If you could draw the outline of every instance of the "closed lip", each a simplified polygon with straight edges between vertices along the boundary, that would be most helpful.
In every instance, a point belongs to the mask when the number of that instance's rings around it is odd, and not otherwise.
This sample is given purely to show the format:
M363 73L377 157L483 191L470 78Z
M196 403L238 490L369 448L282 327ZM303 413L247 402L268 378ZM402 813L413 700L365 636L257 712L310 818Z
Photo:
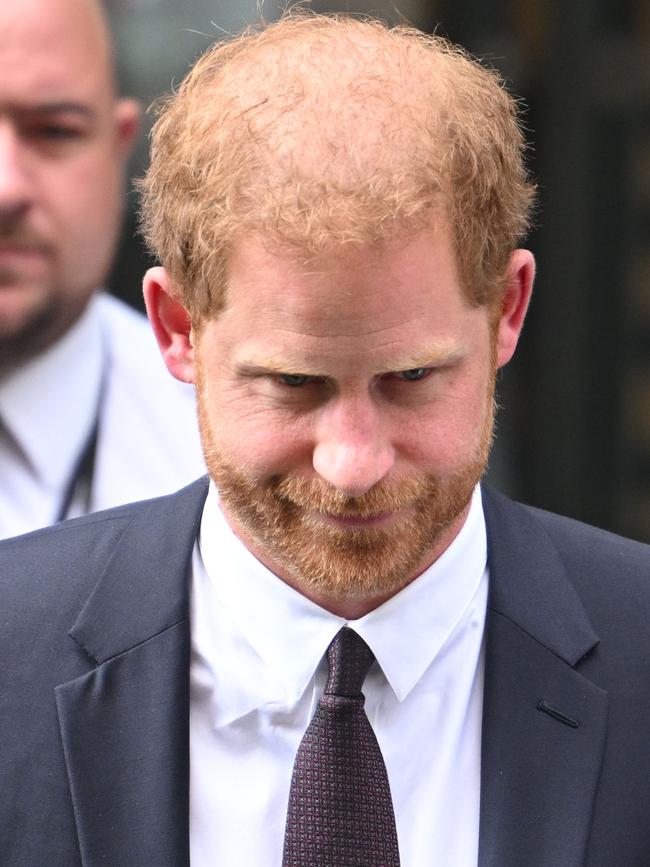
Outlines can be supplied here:
M46 252L44 245L13 242L4 242L0 241L0 256L43 256Z
M386 526L392 523L396 520L400 513L399 511L379 513L375 515L368 516L352 515L341 515L318 511L313 513L318 519L331 526L344 527L355 529L366 529Z

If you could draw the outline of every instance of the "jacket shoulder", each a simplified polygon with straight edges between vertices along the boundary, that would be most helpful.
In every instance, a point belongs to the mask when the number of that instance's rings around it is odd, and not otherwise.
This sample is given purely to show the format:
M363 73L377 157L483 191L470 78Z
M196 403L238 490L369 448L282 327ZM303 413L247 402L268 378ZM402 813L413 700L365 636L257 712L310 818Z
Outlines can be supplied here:
M650 620L650 545L637 541L537 508L518 503L491 489L484 488L483 493L489 542L494 560L500 564L506 559L510 569L521 563L540 569L560 567L568 580L573 585L597 631L620 626L638 633L639 638L650 633L646 626Z
M61 612L69 601L73 605L73 599L88 593L109 562L121 536L134 525L142 539L143 550L155 543L157 534L164 536L170 524L183 524L183 515L191 520L201 506L207 490L207 478L202 478L172 494L131 503L69 520L22 535L0 541L0 593L5 612L14 608L21 621L27 611L54 606Z
M560 551L569 556L584 558L587 563L593 561L594 565L602 564L603 557L606 563L624 568L629 565L632 570L638 565L647 569L650 564L650 545L590 525L577 520L517 502L487 486L483 487L483 497L488 520L491 516L494 522L503 523L511 529L518 526L530 532L533 527L550 538Z

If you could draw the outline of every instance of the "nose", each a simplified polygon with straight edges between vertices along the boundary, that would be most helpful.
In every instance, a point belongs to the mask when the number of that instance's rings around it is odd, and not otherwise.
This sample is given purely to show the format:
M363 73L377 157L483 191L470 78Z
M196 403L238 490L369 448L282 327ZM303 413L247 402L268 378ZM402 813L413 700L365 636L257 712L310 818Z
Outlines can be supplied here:
M17 216L29 206L31 194L31 185L19 136L12 123L7 120L0 120L0 219L5 219Z
M352 497L363 495L384 478L389 473L395 462L395 452L379 410L370 399L358 398L337 401L325 408L319 423L312 461L315 470L322 478L344 495Z

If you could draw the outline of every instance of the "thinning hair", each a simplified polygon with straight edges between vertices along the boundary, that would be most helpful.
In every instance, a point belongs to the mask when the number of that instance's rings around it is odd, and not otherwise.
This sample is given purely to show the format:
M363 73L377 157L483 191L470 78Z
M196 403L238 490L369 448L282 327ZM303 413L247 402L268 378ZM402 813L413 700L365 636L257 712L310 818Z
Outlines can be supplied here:
M498 304L510 255L527 229L535 190L524 169L524 143L515 100L508 94L499 76L444 39L404 26L390 28L377 20L292 12L273 24L251 27L237 37L215 44L197 61L176 92L160 101L153 131L150 169L141 183L141 228L150 248L170 274L174 286L196 324L219 311L226 299L228 254L235 239L253 231L273 245L307 257L344 244L369 244L434 228L437 217L449 220L461 284L473 305Z

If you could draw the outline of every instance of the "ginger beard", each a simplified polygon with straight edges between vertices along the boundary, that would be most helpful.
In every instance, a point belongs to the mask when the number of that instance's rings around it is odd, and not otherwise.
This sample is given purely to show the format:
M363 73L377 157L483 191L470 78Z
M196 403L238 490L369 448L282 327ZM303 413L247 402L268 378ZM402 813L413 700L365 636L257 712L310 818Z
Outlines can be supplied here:
M474 451L455 473L446 477L422 476L408 479L381 482L361 497L347 497L320 479L306 479L294 474L275 475L262 482L249 477L244 468L233 465L221 452L210 418L199 365L197 379L198 414L204 455L209 473L217 487L223 511L244 542L248 539L261 554L266 564L280 575L289 576L304 592L350 599L392 595L406 585L442 553L441 542L445 534L466 508L476 485L485 472L493 437L495 409L494 395L495 369L490 379L483 422L478 430ZM388 525L359 528L333 525L320 518L320 514L365 518L395 512L404 513Z

